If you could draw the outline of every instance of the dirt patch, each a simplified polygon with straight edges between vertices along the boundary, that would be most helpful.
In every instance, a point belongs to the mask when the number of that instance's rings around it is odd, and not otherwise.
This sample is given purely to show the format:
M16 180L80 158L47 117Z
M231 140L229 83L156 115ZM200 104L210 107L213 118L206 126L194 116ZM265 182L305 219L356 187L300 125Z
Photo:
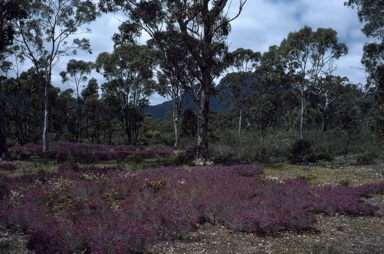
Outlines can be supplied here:
M331 216L317 215L317 222L312 229L304 232L284 232L271 236L262 236L254 234L244 233L235 233L223 227L219 226L203 225L198 231L190 233L185 239L172 241L164 241L157 244L150 249L150 253L178 254L185 253L211 253L234 254L239 253L243 254L270 253L346 253L365 253L369 254L376 253L384 253L384 195L377 195L367 200L371 203L377 205L381 208L375 216L367 217L356 217L340 215Z
M335 216L316 215L317 223L310 230L303 232L284 232L271 236L262 236L254 234L233 232L221 226L202 225L198 231L190 233L185 239L172 241L164 241L157 244L150 249L150 253L162 254L183 253L187 254L202 253L242 254L273 253L312 253L321 254L325 253L374 254L384 253L384 195L376 195L363 200L381 208L374 216L355 217L336 214ZM312 185L338 185L344 182L356 186L367 183L384 181L383 164L369 166L329 167L296 166L291 169L277 167L265 169L266 177L291 178L303 176L315 176L314 180L310 180Z

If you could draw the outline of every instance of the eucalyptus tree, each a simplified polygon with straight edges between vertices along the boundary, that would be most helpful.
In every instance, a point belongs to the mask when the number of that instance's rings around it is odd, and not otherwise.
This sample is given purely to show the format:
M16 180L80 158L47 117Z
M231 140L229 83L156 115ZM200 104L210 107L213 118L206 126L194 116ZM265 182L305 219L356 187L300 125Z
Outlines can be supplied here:
M4 85L4 92L7 98L6 103L7 120L15 125L15 136L17 139L17 144L21 146L29 142L33 142L33 138L36 129L35 120L41 120L41 103L38 102L43 98L42 90L39 84L43 78L42 76L36 74L34 68L32 68L27 71L22 73L14 78L8 80Z
M263 93L269 95L269 99L274 106L275 111L271 118L274 117L277 121L281 119L283 120L286 130L290 132L291 128L290 112L297 106L297 97L293 90L291 85L292 81L290 76L285 73L284 63L281 61L281 57L279 47L275 45L269 47L269 50L262 54L259 65L254 74L257 78L263 89ZM253 87L254 90L261 90L259 85L258 87Z
M76 121L76 113L74 105L74 89L69 88L61 92L58 95L57 101L55 107L52 108L51 127L53 132L55 132L55 139L60 140L64 140L73 141L76 137L76 130L77 130L76 126L72 123Z
M6 74L9 70L11 66L9 62L5 60L6 56L0 52L0 161L4 160L9 158L9 154L8 152L6 138L5 117L5 109L6 111L5 103L5 99L3 95L3 88L4 84L7 80Z
M384 2L381 0L347 0L344 4L352 8L356 7L358 11L358 15L360 22L364 23L362 31L366 36L373 39L371 42L365 44L363 49L364 53L361 61L365 66L369 74L367 81L368 87L373 86L380 104L384 102L384 17Z
M178 61L171 63L162 57L163 53L162 51L158 49L154 40L149 40L148 45L155 50L157 58L158 68L157 73L158 83L157 90L161 96L170 96L172 103L173 132L175 141L174 145L175 149L179 144L179 133L180 117L184 109L184 107L188 102L187 98L189 97L184 87L188 84L192 86L197 83L196 78L192 75L187 74L188 69L183 72L179 71L185 63L186 59L179 47L176 41L169 40L166 45L163 45L163 51L171 52L178 57ZM174 53L176 49L180 50L178 55Z
M220 99L226 102L226 105L230 108L232 112L236 112L238 115L238 135L241 135L244 110L250 109L249 100L254 93L252 90L252 83L255 82L255 77L253 74L257 67L261 56L261 52L254 52L249 49L238 48L230 54L229 60L230 64L228 69L231 71L221 80L219 87Z
M99 86L97 81L95 78L91 78L88 83L81 93L82 98L84 103L85 127L85 134L88 141L90 138L92 143L96 142L99 143L100 141L100 135L102 123L104 122L102 117L104 112L103 111L103 105L99 97Z
M383 104L379 106L375 108L375 109L371 114L369 120L369 126L370 130L377 138L377 140L383 142L384 134L384 104Z
M29 5L27 18L22 22L17 22L16 26L19 34L18 39L21 49L21 53L24 59L29 59L35 67L37 73L43 73L45 78L44 83L44 115L43 138L43 151L48 151L48 134L49 112L50 108L49 104L48 91L51 84L53 69L63 56L76 54L78 49L91 52L89 40L84 38L83 39L75 38L71 44L68 40L72 36L84 32L89 32L90 30L83 27L96 19L98 14L95 4L90 0L32 0Z
M252 98L252 102L251 111L252 117L259 128L261 135L260 140L262 144L263 144L266 133L267 128L270 123L272 122L275 110L275 106L272 102L269 95L267 94L263 94L261 95L255 96Z
M42 131L43 109L44 89L40 84L45 81L43 73L37 74L35 69L33 67L13 78L8 79L4 86L4 92L7 98L6 105L7 122L12 124L12 130L14 130L14 136L17 140L18 145L23 145L32 142L38 142L41 136L40 135ZM59 90L57 87L49 86L49 99L54 106Z
M15 34L16 32L14 22L26 18L27 14L27 7L30 1L26 0L2 0L0 3L0 52L2 52L8 47L12 45L14 40Z
M338 42L337 32L330 28L319 28L314 32L311 27L306 26L298 31L289 33L288 37L282 41L279 47L282 61L285 67L286 74L292 77L294 87L299 91L300 99L300 126L299 133L300 139L303 139L303 134L304 114L306 107L307 99L312 89L320 85L320 79L331 75L336 69L334 62L335 60L348 53L348 49L346 45Z
M127 136L129 144L134 144L137 140L141 123L144 119L143 114L144 107L148 105L150 96L154 90L155 82L153 79L153 69L155 65L151 50L147 46L141 45L135 45L133 44L128 46L116 47L113 53L104 52L99 55L96 60L95 67L97 72L101 73L108 82L103 85L104 91L117 98L119 104L121 119L125 128L125 132Z
M173 133L174 138L175 140L174 144L174 148L177 148L179 145L179 138L180 134L179 133L180 117L183 111L184 107L188 101L186 98L187 95L180 82L189 82L187 81L183 81L182 78L178 78L173 75L172 72L168 72L166 68L156 74L159 82L158 91L160 95L167 95L171 98L172 104Z
M226 66L225 60L227 53L226 39L230 31L230 23L240 15L247 0L239 0L238 10L230 9L233 1L225 0L166 0L162 1L158 0L145 1L133 0L122 1L116 0L100 0L99 5L102 10L114 12L121 11L127 16L127 20L119 27L121 33L114 36L115 43L119 44L132 42L140 36L143 31L149 36L155 46L162 54L162 59L175 68L168 71L176 71L184 76L190 76L197 80L197 83L186 83L182 84L186 92L190 94L197 106L198 110L197 162L204 163L209 161L208 139L209 100L214 84L214 79L220 75ZM169 48L170 42L177 47ZM235 13L231 18L228 13Z
M328 75L319 79L318 84L311 90L315 98L315 107L321 112L322 116L322 128L321 126L322 131L327 131L328 127L328 122L330 115L330 108L338 98L342 95L340 92L340 87L345 85L349 80L347 77L342 77L338 76Z
M336 130L339 134L344 140L343 148L345 161L347 162L347 157L349 152L349 148L352 142L362 130L360 121L361 119L361 110L357 104L357 100L351 93L342 95L338 104L337 111L335 112L336 116L337 126Z
M62 78L62 83L72 83L76 86L74 86L76 94L76 106L75 104L76 112L76 136L75 140L78 141L79 135L81 131L81 123L82 115L81 117L82 109L82 103L80 98L81 92L85 85L85 83L88 79L88 75L90 75L92 71L93 66L93 62L87 62L80 60L71 59L67 64L67 70L59 73Z
M6 79L6 75L3 75L10 69L10 65L8 61L6 61L7 57L7 51L9 47L13 45L15 33L16 33L14 23L15 21L24 19L27 16L26 7L29 1L25 0L2 0L0 3L0 75L1 73L0 80L0 160L8 159L9 155L8 153L6 141L5 120L5 104L3 98L2 88L2 84Z

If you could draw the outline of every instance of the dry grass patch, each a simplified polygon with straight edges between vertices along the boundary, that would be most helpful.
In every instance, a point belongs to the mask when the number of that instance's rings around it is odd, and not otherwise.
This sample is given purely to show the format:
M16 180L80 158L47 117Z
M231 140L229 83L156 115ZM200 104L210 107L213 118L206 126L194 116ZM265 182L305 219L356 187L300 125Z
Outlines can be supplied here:
M383 172L384 164L380 164L368 166L349 166L333 168L328 166L309 165L274 164L276 165L267 165L263 166L265 175L269 177L275 177L283 179L290 178L300 178L307 179L313 185L346 185L357 186L366 183L372 183L379 182L384 180L384 176Z

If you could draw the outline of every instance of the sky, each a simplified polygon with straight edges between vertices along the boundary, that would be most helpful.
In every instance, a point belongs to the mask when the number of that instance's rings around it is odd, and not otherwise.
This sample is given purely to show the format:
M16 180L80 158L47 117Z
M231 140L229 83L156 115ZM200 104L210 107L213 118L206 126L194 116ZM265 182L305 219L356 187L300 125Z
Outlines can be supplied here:
M338 32L339 42L345 43L349 49L349 53L335 62L337 67L333 75L347 76L352 83L365 84L366 74L360 62L363 53L362 48L368 40L361 32L362 25L357 18L357 10L344 6L344 0L248 0L241 15L231 23L232 28L227 40L230 52L240 47L263 53L267 51L270 46L279 44L291 32L296 32L306 25L315 30L319 28L332 28ZM103 16L88 26L93 32L83 35L90 39L93 53L91 55L80 52L77 56L63 57L55 68L53 76L53 84L64 90L71 87L62 83L58 73L64 70L69 59L89 61L94 61L100 52L113 52L112 35L118 31L118 26L125 17L109 14ZM158 95L151 96L150 105L156 105L169 99L163 98ZM238 6L238 0L232 0L232 4L228 12L229 16L234 15ZM96 73L91 74L97 79L100 85L104 82L103 77ZM145 43L147 38L143 37L141 41Z

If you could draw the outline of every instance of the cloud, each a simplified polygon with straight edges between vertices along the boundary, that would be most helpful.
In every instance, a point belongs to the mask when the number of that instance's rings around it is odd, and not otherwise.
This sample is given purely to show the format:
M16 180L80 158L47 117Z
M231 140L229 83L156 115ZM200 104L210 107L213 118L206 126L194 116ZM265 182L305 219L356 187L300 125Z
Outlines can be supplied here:
M338 32L339 42L345 43L349 48L349 54L336 61L337 69L334 74L342 76L346 76L354 83L365 83L366 78L364 69L360 62L363 53L362 50L364 44L367 40L361 31L362 24L360 24L357 15L356 10L345 7L343 0L325 0L321 1L311 0L259 0L257 1L248 1L245 6L244 10L240 17L232 23L232 32L228 39L230 50L234 50L239 47L249 48L255 51L266 52L271 45L279 45L282 40L291 32L297 31L306 25L312 27L314 31L318 28L332 28Z
M346 76L354 83L365 83L365 72L360 62L363 53L362 50L364 44L367 40L360 30L362 26L359 22L355 9L348 8L344 6L344 0L325 0L321 1L313 0L248 0L241 15L231 23L231 33L228 37L227 42L231 51L240 47L245 48L249 48L255 51L266 52L271 45L279 45L282 40L291 32L297 31L305 25L312 27L315 31L318 27L325 28L334 28L338 33L339 41L345 43L349 48L349 54L336 62L338 69L335 73L337 75ZM61 84L61 80L58 76L59 72L65 70L67 62L73 58L78 60L81 59L85 61L94 61L100 52L113 52L113 44L112 37L114 33L118 32L118 25L127 18L121 14L108 14L101 17L88 26L93 30L91 34L81 34L80 37L86 37L90 39L93 54L87 54L80 51L77 56L63 57L54 70L53 82L63 90L69 88L67 85ZM232 0L232 4L227 13L231 16L236 14L238 7L238 0ZM151 100L151 104L159 103L167 99L156 96ZM91 74L99 80L100 85L104 82L102 77L96 73ZM143 44L147 38L145 37L141 41Z

